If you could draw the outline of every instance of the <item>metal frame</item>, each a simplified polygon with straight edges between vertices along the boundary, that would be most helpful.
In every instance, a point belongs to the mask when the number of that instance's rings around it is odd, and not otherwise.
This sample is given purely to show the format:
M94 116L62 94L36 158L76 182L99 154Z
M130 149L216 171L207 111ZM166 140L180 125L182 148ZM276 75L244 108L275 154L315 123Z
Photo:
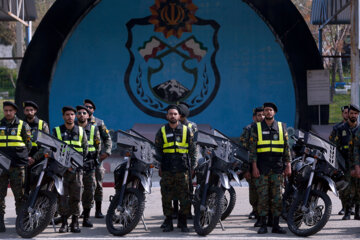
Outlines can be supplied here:
M5 4L7 1L8 11L3 8L0 8L0 12L1 11L5 13L15 20L21 23L27 27L30 25L25 21L25 5L24 0L2 0L2 5L3 7L7 5ZM13 9L13 5L15 4L15 9Z

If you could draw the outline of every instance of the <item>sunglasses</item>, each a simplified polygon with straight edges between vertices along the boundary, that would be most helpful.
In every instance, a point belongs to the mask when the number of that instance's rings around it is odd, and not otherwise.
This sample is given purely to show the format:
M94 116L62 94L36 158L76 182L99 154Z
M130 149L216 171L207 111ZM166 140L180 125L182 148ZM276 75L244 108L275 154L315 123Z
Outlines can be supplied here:
M78 115L86 115L88 113L84 111L85 112L77 112Z
M94 107L89 105L85 105L85 107L89 109L93 109Z

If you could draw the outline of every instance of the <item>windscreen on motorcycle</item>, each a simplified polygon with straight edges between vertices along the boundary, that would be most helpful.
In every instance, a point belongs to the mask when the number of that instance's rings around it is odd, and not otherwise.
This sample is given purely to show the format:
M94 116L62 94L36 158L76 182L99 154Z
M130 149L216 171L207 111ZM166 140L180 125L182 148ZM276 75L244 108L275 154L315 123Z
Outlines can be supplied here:
M0 174L1 174L3 170L8 170L10 167L11 161L9 157L4 153L1 152L0 155Z
M74 165L74 167L82 167L83 165L83 155L71 147L66 143L60 140L55 137L48 134L42 131L38 131L35 141L40 147L44 147L48 149L52 152L52 156L51 157L63 166L68 168Z
M128 133L121 130L120 129L117 133L117 143L119 147L120 148L124 150L131 150L133 154L133 155L136 159L148 164L154 163L156 160L154 156L155 156L155 147L153 143L152 142L136 133Z
M323 152L324 160L328 163L333 167L337 169L338 169L337 157L337 153L336 146L326 140L323 139L315 134L311 132L309 132L305 134L304 142L308 147L317 149L322 151Z

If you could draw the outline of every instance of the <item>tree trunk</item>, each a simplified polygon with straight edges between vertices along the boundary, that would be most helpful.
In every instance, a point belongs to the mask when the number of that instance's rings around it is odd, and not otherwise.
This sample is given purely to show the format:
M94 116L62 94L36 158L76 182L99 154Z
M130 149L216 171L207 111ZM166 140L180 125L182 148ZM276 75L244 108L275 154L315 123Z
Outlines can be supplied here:
M331 85L331 93L330 91L331 102L333 102L333 98L335 93L335 89L336 75L336 59L334 58L332 62L332 70Z
M339 72L338 70L339 74L339 78L340 82L344 82L343 69L342 58L337 58L337 65ZM341 52L339 54L341 57Z

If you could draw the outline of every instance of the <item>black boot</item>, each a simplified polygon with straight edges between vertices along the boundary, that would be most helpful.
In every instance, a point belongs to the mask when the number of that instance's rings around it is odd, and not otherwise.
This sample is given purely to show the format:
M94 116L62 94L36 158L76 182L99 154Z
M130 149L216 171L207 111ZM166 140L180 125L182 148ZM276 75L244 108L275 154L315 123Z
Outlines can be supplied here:
M273 216L271 212L268 213L267 226L269 227L273 227Z
M350 220L351 214L351 208L347 207L345 209L345 213L342 219L343 220Z
M257 233L260 234L264 234L268 232L266 222L266 216L262 216L258 217L260 218L261 227L259 229Z
M0 214L0 232L5 232L6 230L4 220L4 215L2 214Z
M83 214L83 227L91 227L89 228L93 227L93 225L89 219L90 215L89 217L90 213L90 209L84 209Z
M257 220L254 225L254 227L261 227L261 219L258 215Z
M254 210L249 214L248 219L256 219L257 218L256 214L257 215L255 211Z
M67 221L68 217L66 216L61 216L62 224L59 230L59 233L65 233L69 231L68 223Z
M279 216L275 217L273 217L273 224L272 233L285 234L286 234L286 231L282 228L280 227L279 222Z
M73 215L72 217L72 221L70 225L70 231L74 233L80 233L81 231L79 227L78 216Z
M351 215L355 215L354 206L352 206L350 210L352 211L350 211Z
M360 220L360 205L355 205L355 212L354 219L356 220Z
M102 203L101 201L96 201L96 207L95 218L104 218L104 216L101 211L101 207Z
M185 215L179 214L178 217L178 223L181 223L177 225L180 225L181 231L182 232L189 232L189 230L187 226L187 216Z
M170 216L166 216L166 218L164 224L165 225L163 231L164 232L169 232L173 231L173 224L172 217Z
M344 215L344 208L342 208L338 213L338 215Z

